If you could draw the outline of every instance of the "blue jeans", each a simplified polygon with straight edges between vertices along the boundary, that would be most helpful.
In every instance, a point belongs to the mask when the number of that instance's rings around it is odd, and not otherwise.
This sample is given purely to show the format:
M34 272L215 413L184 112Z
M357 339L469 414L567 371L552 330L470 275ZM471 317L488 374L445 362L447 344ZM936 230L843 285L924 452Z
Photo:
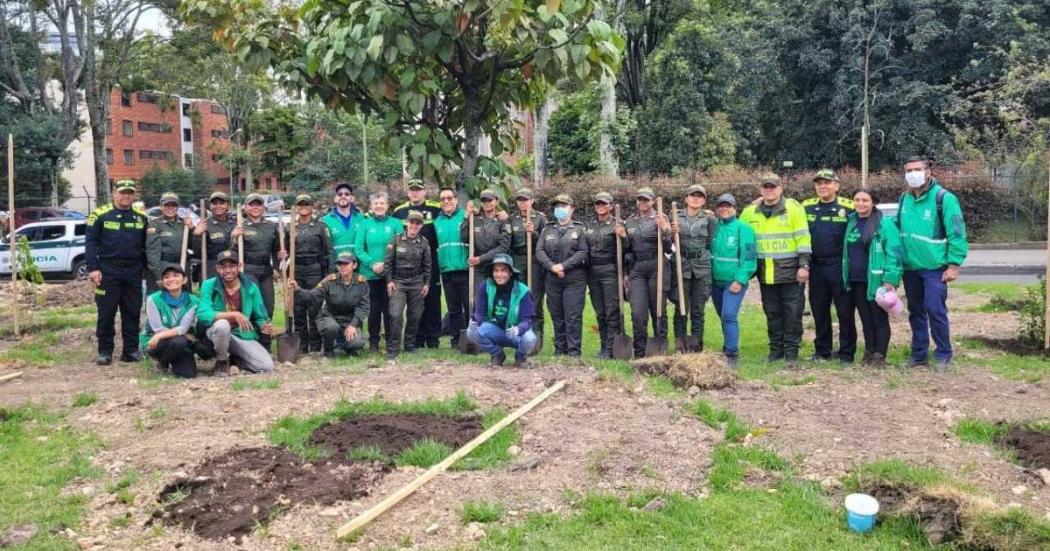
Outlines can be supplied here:
M519 360L525 358L535 345L537 339L535 334L531 329L525 333L512 339L507 337L504 329L494 324L484 321L477 329L468 329L467 337L478 343L479 347L494 356L503 355L503 347L510 347L515 349L515 357Z
M729 288L731 283L724 286L716 282L712 286L712 297L716 311L720 317L724 338L723 352L730 357L738 356L740 333L738 319L738 314L747 290L747 285L743 285L740 291L736 293L731 292Z
M941 280L944 269L935 270L903 271L903 279L909 314L909 323L912 331L911 360L925 363L928 359L929 344L931 335L936 345L935 355L936 361L949 361L953 355L951 345L947 304L947 284Z

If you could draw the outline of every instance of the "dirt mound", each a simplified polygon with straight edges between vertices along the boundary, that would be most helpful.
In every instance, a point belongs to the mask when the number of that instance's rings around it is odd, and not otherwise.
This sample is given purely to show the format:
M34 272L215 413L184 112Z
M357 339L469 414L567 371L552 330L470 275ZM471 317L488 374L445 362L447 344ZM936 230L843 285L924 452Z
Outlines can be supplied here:
M634 360L630 363L634 369L645 374L666 376L672 380L677 386L685 388L696 386L702 390L726 388L732 386L736 379L736 375L728 366L723 355L710 352L705 352L697 354L689 354L662 356Z
M906 485L885 484L880 482L867 486L862 486L861 491L873 496L880 503L880 514L902 516L913 519L920 527L931 544L938 545L958 540L963 535L963 511L965 504L965 497L953 490L937 488L919 489Z
M446 417L418 414L359 415L342 421L321 426L312 433L309 439L310 444L331 450L334 456L345 457L347 452L357 448L376 447L386 456L391 457L410 447L417 441L429 439L444 443L458 449L483 431L481 418L476 416L462 417Z
M305 461L290 451L272 447L236 449L201 463L190 477L176 480L162 490L159 497L163 507L153 515L151 522L158 520L167 524L180 525L204 538L221 539L232 537L238 540L258 527L267 523L284 510L300 503L328 505L365 496L389 469L379 464L355 463L337 457L314 461Z
M1014 450L1020 463L1032 469L1050 468L1050 433L1034 430L1020 426L1013 426L1004 434L998 437L997 444Z
M982 335L967 336L993 349L1018 355L1027 356L1047 356L1041 345L1037 345L1029 341L1016 337L999 338Z

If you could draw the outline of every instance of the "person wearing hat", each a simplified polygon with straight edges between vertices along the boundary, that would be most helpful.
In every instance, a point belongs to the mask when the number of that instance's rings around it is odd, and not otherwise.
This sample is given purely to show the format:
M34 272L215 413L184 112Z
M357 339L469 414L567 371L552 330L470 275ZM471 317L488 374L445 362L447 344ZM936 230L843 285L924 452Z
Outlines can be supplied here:
M699 351L703 351L704 333L704 317L707 299L711 294L712 276L711 253L712 242L718 229L718 219L711 212L704 209L707 197L705 187L700 184L691 184L687 190L685 200L685 209L681 214L677 224L672 224L672 232L678 232L681 251L685 305L678 305L674 318L675 336L686 334L686 312L691 321L691 333L696 339L699 345ZM674 299L677 303L677 294L673 294Z
M476 290L475 306L468 328L467 337L478 343L481 348L490 354L492 367L501 367L506 358L503 348L508 347L515 349L515 367L532 367L527 357L536 346L536 336L532 329L535 316L535 303L531 292L520 279L520 271L514 267L512 256L501 253L494 256L492 262L492 275L480 283Z
M151 293L160 289L161 274L168 264L180 262L183 243L183 229L188 226L192 229L193 225L190 217L179 217L180 200L176 194L168 192L163 194L160 199L161 211L161 216L149 223L146 232L146 249L147 269L149 273L147 280L147 292Z
M756 242L754 232L751 227L739 221L736 215L736 201L732 194L727 193L718 197L716 204L716 214L720 220L711 245L712 269L712 301L720 318L724 339L723 352L732 368L736 366L738 357L740 336L738 316L749 282L757 268Z
M776 174L768 174L761 179L760 200L748 206L740 216L741 222L749 225L755 233L757 249L758 271L763 310L766 316L770 351L768 361L786 360L788 368L796 368L802 333L802 316L804 308L804 287L809 278L811 253L811 240L805 210L797 201L783 196L783 184Z
M441 204L441 210L434 222L434 226L438 242L437 258L444 291L449 330L451 334L451 347L457 349L460 331L467 327L467 318L471 315L469 311L469 284L468 261L468 243L464 241L461 229L466 218L464 209L459 208L457 195L454 189L447 188L439 190L439 200Z
M199 299L185 290L186 276L184 268L179 263L170 263L161 268L161 289L149 294L146 300L146 322L140 335L140 347L152 358L158 362L159 369L163 372L169 371L177 377L192 378L197 375L194 345L195 337L193 331Z
M555 222L546 225L540 236L536 256L543 269L547 299L553 326L555 355L581 356L582 344L582 321L586 290L586 269L589 250L585 225L573 219L573 199L568 194L558 194L552 202Z
M295 278L301 288L311 289L329 274L335 272L330 235L327 225L313 218L313 200L308 194L299 194L294 201L297 217L294 221L296 234L295 239ZM300 352L305 353L322 351L322 339L319 330L314 322L318 314L319 306L311 303L296 303L294 309L294 326L300 338Z
M231 236L236 225L236 217L230 214L228 195L220 191L216 191L209 196L209 204L210 216L205 217L203 212L194 232L195 237L206 235L207 249L207 274L201 275L205 279L216 276L216 260L219 253L228 250L235 250L236 240Z
M525 274L527 264L527 251L526 244L527 240L531 240L533 253L532 279L530 289L535 300L536 314L533 330L537 337L538 342L542 343L544 324L543 302L545 294L545 271L539 262L536 253L537 249L537 239L547 224L547 219L545 215L534 208L534 192L527 188L522 188L514 194L517 210L508 217L507 224L511 232L509 250L515 265L520 267L520 271ZM529 220L524 219L526 210L530 213ZM529 284L527 277L523 275L522 280Z
M353 252L356 229L364 217L355 204L352 186L347 181L337 181L333 187L333 208L320 219L328 227L333 250L331 256L335 259L341 252Z
M636 193L637 212L629 217L616 231L619 236L625 239L624 255L628 293L632 312L633 341L635 357L640 358L645 356L648 321L652 319L654 335L666 338L667 332L666 318L657 318L657 301L666 299L657 295L657 262L664 262L664 289L669 288L670 275L665 258L657 258L658 227L662 232L664 250L670 250L672 244L671 227L666 217L657 213L654 207L655 193L650 187L641 187Z
M388 195L384 192L377 192L370 195L370 214L360 225L356 234L354 251L361 264L360 273L368 280L370 289L369 346L371 352L379 352L379 340L384 337L388 344L394 339L389 311L390 308L386 277L386 272L389 267L384 262L388 245L398 235L404 233L404 226L400 221L389 216Z
M854 212L853 200L838 195L839 181L833 170L823 169L818 171L813 179L816 196L804 200L801 205L805 208L812 245L812 254L809 293L809 301L815 327L815 350L811 361L829 361L833 355L833 334L831 308L834 303L839 327L839 344L837 355L839 362L849 365L854 360L857 337L854 315L855 306L842 281L841 265L843 254L843 246L848 217Z
M280 249L279 229L278 223L264 219L265 205L262 195L252 193L247 196L245 202L245 216L243 220L243 227L236 227L231 235L235 240L243 234L244 272L252 278L260 288L267 311L272 319L274 311L275 293L273 279L273 272L284 258ZM260 341L264 346L269 346L269 336L261 336Z
M613 338L621 332L622 317L620 312L618 287L621 283L617 276L616 242L619 238L616 234L616 222L612 216L613 200L612 195L604 191L595 194L594 201L595 218L584 225L588 244L588 256L587 279L592 306L594 310L599 330L600 348L597 358L611 358Z
M247 276L241 272L237 252L230 250L219 252L216 259L217 276L207 279L201 286L197 313L198 329L197 335L205 337L204 348L214 348L215 360L213 376L228 376L231 359L236 358L239 369L255 373L271 372L275 365L269 352L259 341L259 334L273 335L273 328L258 286Z
M389 315L392 337L387 339L387 355L390 360L395 360L401 348L402 336L402 329L404 329L404 348L406 352L416 352L416 335L423 310L425 297L429 294L432 274L430 244L421 233L425 219L421 212L413 210L407 215L405 232L394 237L387 247L383 262L386 269L384 273L389 299ZM407 320L405 313L407 306Z
M431 261L430 291L424 297L422 316L415 335L414 348L438 348L441 332L441 302L440 271L438 263L438 241L434 222L441 212L440 202L427 199L426 188L421 180L415 179L409 181L407 188L408 200L394 209L392 213L393 217L403 221L407 229L407 216L412 211L419 211L425 219L420 234L427 240L430 247ZM407 351L410 343L406 342L405 347Z
M489 275L490 267L493 258L498 254L509 253L511 240L511 230L510 225L504 222L498 212L499 196L494 189L485 189L480 193L481 209L480 216L476 216L478 212L473 203L468 201L466 208L467 215L475 215L474 228L474 256L468 258L468 264L475 267L476 273L485 276ZM469 226L468 220L464 220L461 227L461 236L464 242L468 242Z
M295 291L297 301L306 301L320 309L316 322L322 338L324 357L333 357L337 348L349 355L354 355L367 344L363 332L363 326L370 312L369 288L367 280L356 272L358 261L351 251L343 251L336 258L337 273L332 277L325 278L312 289L300 289L297 280L288 281L289 288Z
M116 316L119 309L121 317L122 353L119 360L126 362L137 362L142 358L138 346L138 336L142 303L142 275L146 265L145 250L148 220L145 214L132 208L136 192L135 182L131 180L120 180L116 184L112 202L95 209L86 220L85 237L85 260L89 279L95 287L95 300L98 311L96 326L96 337L98 341L97 365L108 365L112 363Z

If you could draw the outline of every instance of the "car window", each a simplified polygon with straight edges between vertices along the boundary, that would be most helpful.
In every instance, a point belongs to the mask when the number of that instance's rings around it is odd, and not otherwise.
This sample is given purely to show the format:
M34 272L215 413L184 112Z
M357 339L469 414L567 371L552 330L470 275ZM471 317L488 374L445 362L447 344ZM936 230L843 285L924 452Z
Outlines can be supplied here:
M41 228L35 227L31 228L23 228L18 230L17 234L19 238L24 237L30 242L39 241L40 229Z
M86 236L86 224L78 224L74 226L74 236Z
M59 225L55 226L46 226L41 229L40 241L45 241L56 240L64 238L66 233L66 229L64 225Z

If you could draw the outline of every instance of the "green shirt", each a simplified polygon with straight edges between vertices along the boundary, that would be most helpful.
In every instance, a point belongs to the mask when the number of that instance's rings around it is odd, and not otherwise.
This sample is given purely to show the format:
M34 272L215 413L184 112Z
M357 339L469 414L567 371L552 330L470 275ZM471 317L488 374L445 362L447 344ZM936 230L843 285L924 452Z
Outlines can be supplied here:
M711 246L713 281L721 285L728 285L735 281L743 285L747 284L757 269L756 244L754 232L749 225L742 223L738 218L734 217L728 220L724 219L719 221L719 226Z
M321 221L325 223L329 229L330 239L333 251L331 256L334 260L342 252L353 252L355 241L355 236L357 229L363 218L363 214L359 212L356 208L351 208L351 215L348 225L344 225L342 217L338 215L335 209L330 212L321 218Z
M968 253L966 229L958 199L954 194L948 192L943 195L939 217L936 197L942 186L935 180L931 180L929 188L918 197L909 191L904 194L899 207L897 223L902 241L904 270L937 270L949 265L962 265Z
M443 273L468 269L468 244L463 241L460 230L461 225L465 218L465 210L457 209L451 216L441 213L434 219L434 226L437 234L438 246L438 251L437 255L440 272Z
M252 322L253 328L247 331L240 330L236 324L231 324L234 335L243 340L256 340L258 336L257 330L269 321L269 315L262 298L261 292L258 286L241 273L240 282L241 312ZM211 326L215 321L217 313L226 312L225 295L224 288L219 277L213 277L205 281L200 288L200 296L197 316L199 324L205 327Z
M893 221L889 217L883 216L880 222L879 229L873 235L868 248L867 300L874 300L879 287L887 283L895 286L899 285L902 273L901 256L902 245L899 232ZM842 265L844 286L848 291L850 287L850 266L849 245L862 239L857 226L857 213L851 213L848 218L844 240Z
M366 217L356 228L354 247L354 252L359 262L359 272L368 280L382 279L382 276L376 274L371 268L374 263L383 262L386 251L386 247L395 236L404 233L403 225L401 221L388 215L381 220L373 216Z

